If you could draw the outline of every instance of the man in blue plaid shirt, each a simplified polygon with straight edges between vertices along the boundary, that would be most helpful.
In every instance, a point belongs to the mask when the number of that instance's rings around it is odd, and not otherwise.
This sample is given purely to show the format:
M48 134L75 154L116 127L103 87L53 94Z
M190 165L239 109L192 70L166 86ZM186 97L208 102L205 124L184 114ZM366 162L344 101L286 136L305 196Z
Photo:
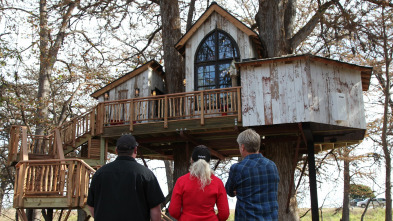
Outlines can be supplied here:
M239 134L237 139L241 156L244 157L242 161L231 166L228 180L225 186L228 195L232 197L236 196L237 200L235 214L235 221L253 221L255 220L262 221L273 221L278 220L278 208L277 195L279 179L279 176L277 168L274 162L264 157L259 152L261 139L258 133L251 129L248 129Z

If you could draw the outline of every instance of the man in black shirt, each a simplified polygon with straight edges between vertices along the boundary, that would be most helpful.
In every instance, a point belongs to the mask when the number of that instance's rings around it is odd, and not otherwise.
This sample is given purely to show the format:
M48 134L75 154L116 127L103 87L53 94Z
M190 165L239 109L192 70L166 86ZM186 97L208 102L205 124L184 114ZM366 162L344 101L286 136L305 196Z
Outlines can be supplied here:
M116 149L118 156L115 161L107 164L100 168L93 176L88 195L87 204L96 221L121 220L128 220L143 221L151 220L153 221L161 219L161 210L160 205L165 199L157 180L154 174L147 168L136 162L135 159L137 152L137 143L135 139L132 135L123 135L117 140Z

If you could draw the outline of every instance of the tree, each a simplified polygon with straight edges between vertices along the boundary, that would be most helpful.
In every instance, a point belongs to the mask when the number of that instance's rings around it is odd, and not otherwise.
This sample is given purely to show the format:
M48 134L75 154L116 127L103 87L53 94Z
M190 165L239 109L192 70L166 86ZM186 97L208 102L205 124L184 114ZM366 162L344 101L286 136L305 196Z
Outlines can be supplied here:
M359 45L359 52L368 63L374 67L374 74L378 84L376 85L377 95L379 97L377 102L382 106L382 113L377 113L374 121L369 124L370 130L370 137L375 143L378 149L382 149L383 155L385 162L385 195L386 201L385 220L392 220L391 176L391 146L392 142L391 138L393 103L391 93L391 85L392 77L391 70L393 35L391 29L393 14L393 4L386 1L369 1L372 3L363 9L370 13L364 23L359 26L359 32L362 37L358 37Z
M350 184L350 193L349 191L350 198L354 199L358 198L356 199L374 198L375 197L374 193L370 187L365 185L359 184Z

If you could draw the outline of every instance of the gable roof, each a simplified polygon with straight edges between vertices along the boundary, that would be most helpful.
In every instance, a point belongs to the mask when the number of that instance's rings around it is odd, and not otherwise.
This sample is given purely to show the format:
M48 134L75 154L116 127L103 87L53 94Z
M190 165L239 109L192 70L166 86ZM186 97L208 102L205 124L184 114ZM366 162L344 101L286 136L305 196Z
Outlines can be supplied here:
M100 89L97 90L90 95L91 96L97 99L100 96L106 92L114 88L132 78L140 74L149 68L150 68L158 72L160 73L158 74L164 75L164 73L162 67L157 61L153 60L152 60L148 62L130 72L127 73L110 83Z
M340 61L327 58L319 56L308 54L301 54L299 55L290 55L272 58L265 59L251 60L239 62L235 64L237 68L241 67L250 66L259 66L263 64L278 62L288 62L298 60L305 60L316 61L322 63L331 65L335 65L359 71L361 72L362 91L367 91L370 84L370 80L373 68L368 66L362 66L345 62Z
M185 45L187 42L199 28L212 14L214 12L218 13L220 15L226 19L250 37L253 43L256 45L259 56L262 56L259 54L261 50L258 49L262 47L262 44L260 40L259 35L243 23L236 18L223 8L213 1L211 4L195 23L192 26L182 37L176 44L175 47L184 57L185 51Z

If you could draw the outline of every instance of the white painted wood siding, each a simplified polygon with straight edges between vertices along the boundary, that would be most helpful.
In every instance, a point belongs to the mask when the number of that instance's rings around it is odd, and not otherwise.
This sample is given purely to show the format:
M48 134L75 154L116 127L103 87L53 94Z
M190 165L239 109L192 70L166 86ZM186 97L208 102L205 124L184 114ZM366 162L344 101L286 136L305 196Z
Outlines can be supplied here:
M361 76L360 72L340 66L324 64L307 60L297 60L289 63L281 62L262 64L259 66L243 66L241 70L242 102L243 126L251 126L306 122L314 122L334 125L338 125L364 129L366 128L362 90ZM345 110L346 116L340 115L341 119L336 119L340 110ZM334 99L341 95L341 100Z
M194 79L195 81L194 72L194 68L195 54L197 49L199 45L206 35L217 28L224 31L230 35L236 42L238 46L241 60L242 59L252 58L256 57L252 44L248 35L243 32L234 25L219 14L214 12L205 22L194 34L188 41L185 46L185 62L186 92L194 91Z
M128 90L127 99L135 98L135 88L140 88L139 97L146 97L151 96L151 91L157 88L163 92L164 92L164 87L163 78L155 72L150 68L148 69L125 82L114 88L109 91L109 101L115 100L119 100L119 91ZM98 99L101 103L104 99L104 95L101 95Z

